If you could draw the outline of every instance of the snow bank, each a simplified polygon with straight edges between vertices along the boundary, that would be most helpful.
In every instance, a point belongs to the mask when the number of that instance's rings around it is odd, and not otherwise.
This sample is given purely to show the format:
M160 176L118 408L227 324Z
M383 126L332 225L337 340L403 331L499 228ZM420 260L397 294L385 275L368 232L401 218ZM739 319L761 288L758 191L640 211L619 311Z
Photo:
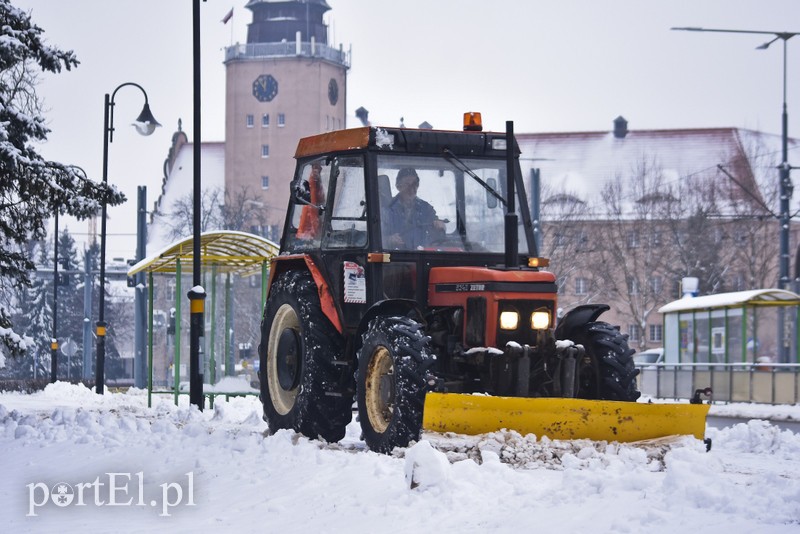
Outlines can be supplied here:
M0 394L0 490L6 531L84 532L89 529L141 532L156 529L199 530L292 532L461 531L645 532L666 533L687 530L729 534L732 526L737 531L797 532L800 517L800 436L760 421L708 432L715 445L709 454L698 440L688 439L637 446L581 441L556 441L504 431L480 436L433 435L388 457L365 450L357 422L349 424L346 438L337 444L324 444L284 430L268 436L257 397L218 398L213 409L201 412L181 398L180 407L163 398L154 398L155 406L148 408L141 390L100 396L83 387L56 383L37 395ZM71 489L74 501L68 508L43 502L56 487ZM80 487L84 493L84 506L76 506ZM108 506L112 499L129 505Z

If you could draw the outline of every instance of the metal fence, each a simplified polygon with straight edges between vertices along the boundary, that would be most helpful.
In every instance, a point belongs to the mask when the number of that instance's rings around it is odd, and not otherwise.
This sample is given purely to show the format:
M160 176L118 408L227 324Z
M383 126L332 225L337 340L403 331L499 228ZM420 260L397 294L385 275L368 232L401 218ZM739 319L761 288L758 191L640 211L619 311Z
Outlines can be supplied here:
M330 47L325 44L305 42L300 43L289 41L290 42L267 43L236 44L225 49L225 62L240 59L250 59L276 57L302 57L317 58L326 60L349 67L349 55L342 48L337 49Z
M711 387L713 391L713 400L725 402L746 402L770 404L800 404L800 364L764 363L745 363L687 363L675 364L665 363L636 365L641 370L638 380L639 390L644 394L659 398L690 399L696 390Z

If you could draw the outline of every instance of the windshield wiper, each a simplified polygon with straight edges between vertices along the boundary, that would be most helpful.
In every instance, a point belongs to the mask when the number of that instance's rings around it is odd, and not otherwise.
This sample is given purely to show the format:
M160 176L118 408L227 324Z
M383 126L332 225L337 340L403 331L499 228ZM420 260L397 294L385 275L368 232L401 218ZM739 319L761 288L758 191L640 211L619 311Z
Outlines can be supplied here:
M499 200L504 206L508 206L506 200L494 189L478 176L462 161L453 153L448 149L444 149L444 158L459 170L466 173L484 188L489 193Z

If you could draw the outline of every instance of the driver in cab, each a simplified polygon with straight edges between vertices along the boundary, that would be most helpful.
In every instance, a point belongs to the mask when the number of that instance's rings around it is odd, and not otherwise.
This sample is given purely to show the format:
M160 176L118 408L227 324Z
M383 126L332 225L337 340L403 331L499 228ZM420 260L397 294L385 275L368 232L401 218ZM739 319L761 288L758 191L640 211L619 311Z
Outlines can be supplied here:
M388 243L391 248L413 250L429 244L433 235L443 235L445 228L445 222L437 218L435 209L427 202L417 197L420 180L414 168L401 168L396 177L396 186L398 193L390 200L388 212L389 221Z

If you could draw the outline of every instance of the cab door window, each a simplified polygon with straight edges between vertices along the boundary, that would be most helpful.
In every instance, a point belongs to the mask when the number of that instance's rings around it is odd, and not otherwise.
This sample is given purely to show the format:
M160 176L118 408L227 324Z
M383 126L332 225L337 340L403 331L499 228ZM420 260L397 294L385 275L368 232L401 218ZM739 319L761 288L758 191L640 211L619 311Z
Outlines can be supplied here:
M326 248L360 248L367 245L365 184L364 171L364 159L359 156L335 158L333 162L334 188L332 212L329 221L329 227L326 233Z
M318 248L320 244L327 217L325 208L331 175L331 167L323 157L306 163L299 168L296 178L291 187L292 193L292 212L287 242L287 246L291 249L299 249Z

